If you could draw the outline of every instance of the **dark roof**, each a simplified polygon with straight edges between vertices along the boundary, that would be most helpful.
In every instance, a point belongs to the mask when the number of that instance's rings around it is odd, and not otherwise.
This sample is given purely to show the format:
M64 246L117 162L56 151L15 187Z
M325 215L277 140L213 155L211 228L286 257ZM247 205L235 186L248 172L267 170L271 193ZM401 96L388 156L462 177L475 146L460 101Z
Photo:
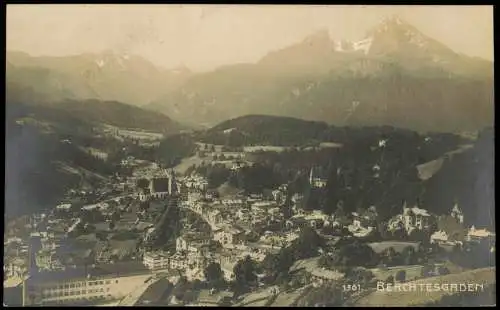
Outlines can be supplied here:
M168 192L169 184L169 178L163 177L165 178L154 178L152 181L152 192Z
M65 281L85 279L89 274L91 278L101 278L112 277L127 276L137 274L146 274L151 272L140 262L118 262L118 263L102 265L98 265L94 268L88 266L86 271L84 267L70 268L60 271L47 271L35 273L31 276L30 281L41 282L48 282Z

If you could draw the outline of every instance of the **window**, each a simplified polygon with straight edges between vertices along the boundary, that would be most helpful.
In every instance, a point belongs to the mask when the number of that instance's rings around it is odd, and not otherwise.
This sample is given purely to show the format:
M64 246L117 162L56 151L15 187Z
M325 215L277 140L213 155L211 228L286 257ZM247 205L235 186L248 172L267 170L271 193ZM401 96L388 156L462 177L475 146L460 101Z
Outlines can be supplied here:
M111 282L112 281L108 280L107 279L106 284L110 284Z
M116 283L117 285L118 281L117 279L115 283Z
M75 288L75 284L73 283L68 286L71 288Z

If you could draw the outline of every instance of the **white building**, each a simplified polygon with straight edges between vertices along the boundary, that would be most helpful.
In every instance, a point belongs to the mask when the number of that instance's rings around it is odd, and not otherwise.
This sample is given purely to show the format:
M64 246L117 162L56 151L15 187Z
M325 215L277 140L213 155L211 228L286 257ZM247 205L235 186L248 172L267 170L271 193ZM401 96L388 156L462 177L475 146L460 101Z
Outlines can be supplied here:
M214 240L220 242L223 246L236 244L240 242L240 238L242 234L242 232L238 229L232 227L226 226L223 227L218 229L219 230L214 231Z
M462 224L464 220L464 216L462 211L458 206L458 204L455 204L451 212L451 216L456 219Z
M149 270L141 264L133 263L118 263L111 265L102 265L92 268L75 268L58 271L40 272L33 275L23 283L23 306L47 305L56 305L71 304L88 302L98 300L118 300L123 298L152 276Z
M312 167L310 171L309 182L312 187L317 188L322 188L326 186L327 184L327 178L323 170L319 167Z
M496 235L486 229L476 229L474 225L469 229L467 236L467 240L469 241L474 240L478 240L490 237L494 237Z
M143 255L143 263L147 268L151 270L155 270L168 269L170 266L170 255L166 252L162 251L159 251L155 252L148 252Z
M441 230L433 233L430 238L430 243L444 243L448 241L448 236L446 232Z
M425 209L421 209L417 207L410 208L404 207L403 210L403 218L405 229L409 231L415 228L422 230L429 226L430 214Z
M182 251L190 252L198 252L203 247L209 244L210 240L209 237L204 236L200 234L192 233L188 233L181 236L176 239L176 252L184 252Z

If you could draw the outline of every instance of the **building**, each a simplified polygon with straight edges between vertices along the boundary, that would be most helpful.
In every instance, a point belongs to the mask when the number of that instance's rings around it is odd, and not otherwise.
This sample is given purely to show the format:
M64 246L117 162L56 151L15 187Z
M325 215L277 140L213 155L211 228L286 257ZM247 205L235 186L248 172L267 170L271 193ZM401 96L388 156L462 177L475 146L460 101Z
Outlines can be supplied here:
M210 240L209 237L203 235L198 233L188 233L181 236L176 239L176 252L184 252L182 251L190 252L197 252L203 247L209 244Z
M171 178L165 177L162 177L158 178L153 178L150 183L149 189L150 191L150 197L154 199L164 199L168 197L171 190Z
M320 167L312 167L310 171L309 180L309 184L314 188L322 188L326 186L327 184L327 177L325 171Z
M152 275L148 269L143 265L139 263L117 263L110 265L101 265L97 267L89 268L73 268L60 271L38 272L33 273L23 284L23 306L50 305L67 305L83 303L89 303L93 301L103 300L117 300L123 298Z
M176 253L170 257L170 268L174 270L185 270L188 266L188 261L186 255L185 255L182 253L178 252Z
M464 220L464 216L462 211L458 206L458 204L455 204L451 212L451 216L457 220L458 222L462 224Z
M441 244L439 243L444 243L448 242L448 236L446 232L444 231L435 231L430 237L430 243L436 243Z
M427 210L418 208L419 207L407 208L405 205L403 208L403 223L407 232L415 228L421 230L426 228L429 226L431 217Z
M476 229L475 226L472 226L469 230L466 238L468 241L479 240L492 237L495 237L495 234L491 232L490 232L486 229Z
M148 252L143 255L143 264L150 270L154 270L169 269L170 265L170 257L169 253L162 251L157 251L155 252Z
M217 225L223 221L223 218L221 213L220 210L212 210L212 211L208 213L208 220L211 224L216 225Z
M230 245L234 245L238 243L240 243L243 232L233 227L227 226L223 226L223 227L218 229L214 231L214 240L220 242L223 246Z

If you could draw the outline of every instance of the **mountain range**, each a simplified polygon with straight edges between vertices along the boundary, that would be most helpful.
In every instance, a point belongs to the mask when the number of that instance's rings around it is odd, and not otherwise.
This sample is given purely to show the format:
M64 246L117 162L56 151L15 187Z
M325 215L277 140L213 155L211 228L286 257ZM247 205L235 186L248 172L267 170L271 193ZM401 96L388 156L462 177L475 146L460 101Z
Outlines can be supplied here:
M224 120L248 114L265 114L296 117L304 119L323 121L340 126L379 125L389 125L423 131L440 131L475 130L493 123L493 64L488 61L459 54L437 41L419 32L416 28L396 17L391 17L367 32L366 36L357 42L335 41L330 38L328 32L323 30L309 36L299 43L270 53L254 64L241 64L222 67L210 72L193 76L177 89L169 92L147 107L163 112L178 120L211 125Z
M182 84L192 73L185 67L168 70L160 69L147 60L137 56L116 53L112 51L107 51L97 54L85 54L63 57L34 57L22 52L7 52L7 79L10 83L27 85L36 92L45 95L46 100L79 99L97 99L105 101L116 101L139 106L148 103L164 93Z
M493 123L493 62L456 53L445 45L431 38L397 16L390 16L372 28L359 41L332 40L327 30L321 30L290 46L270 52L257 62L222 66L210 72L194 73L185 67L169 70L161 69L141 57L108 51L97 54L86 54L63 57L33 57L21 52L7 52L7 87L16 90L23 100L50 102L67 100L98 99L102 101L117 101L158 112L195 127L202 125L209 127L228 119L250 114L262 114L293 117L324 122L338 126L370 126L387 125L422 131L445 131L478 130Z

